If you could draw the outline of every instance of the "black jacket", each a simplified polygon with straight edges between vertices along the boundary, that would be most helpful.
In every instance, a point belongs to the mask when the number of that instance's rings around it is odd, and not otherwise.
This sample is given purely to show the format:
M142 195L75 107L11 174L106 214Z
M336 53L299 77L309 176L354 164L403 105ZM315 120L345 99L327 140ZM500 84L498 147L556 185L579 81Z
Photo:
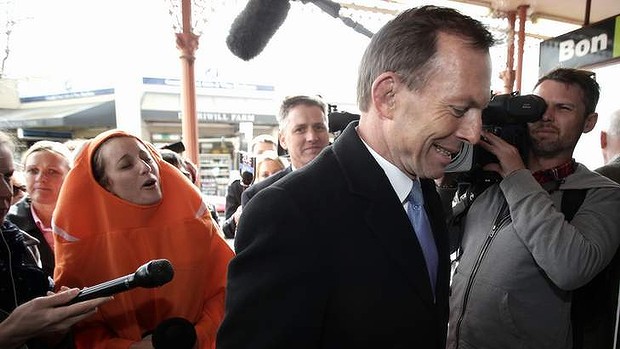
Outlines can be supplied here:
M326 148L314 161L259 192L245 207L235 240L236 256L229 265L225 316L217 337L218 349L247 348L261 349L266 348L407 348L444 349L447 329L449 266L447 233L440 200L432 180L423 180L422 185L428 214L434 233L439 256L437 292L433 295L422 251L407 215L387 177L360 139L352 122L331 147Z
M37 241L23 232L17 226L5 219L1 226L0 263L0 319L9 314L16 307L36 297L44 296L47 292L52 290L52 283L50 278L46 274L38 265L38 253L36 245Z
M245 204L255 195L261 190L269 186L292 171L290 166L268 177L262 181L254 184L244 190L241 190L240 196L241 200L241 207ZM234 209L229 217L227 216L221 227L226 238L231 239L235 237L236 229L237 226L233 218ZM232 185L230 185L228 193L230 194ZM228 211L228 194L227 196L227 213ZM240 182L238 185L241 186ZM235 181L234 183L240 181Z
M243 206L260 191L270 186L288 174L292 172L292 167L290 166L276 173L257 183L250 186L242 193L241 198L241 205Z
M32 215L31 208L31 200L27 195L14 205L11 208L6 218L21 229L39 241L38 249L40 253L43 270L51 277L53 278L54 274L53 275L55 264L54 253L52 247L47 242L47 241L37 226Z
M225 201L225 218L228 219L234 214L237 209L241 204L241 198L243 191L247 188L243 185L242 185L240 180L235 180L228 186Z

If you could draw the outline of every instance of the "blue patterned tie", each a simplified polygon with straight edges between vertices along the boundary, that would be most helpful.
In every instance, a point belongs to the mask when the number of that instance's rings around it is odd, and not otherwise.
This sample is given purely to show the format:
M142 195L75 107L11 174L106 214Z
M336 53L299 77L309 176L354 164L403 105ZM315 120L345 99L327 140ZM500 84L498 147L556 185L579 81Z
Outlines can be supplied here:
M424 208L424 201L419 179L413 182L413 185L411 191L407 198L409 204L407 208L407 214L416 234L424 255L434 295L435 290L436 279L438 260L438 254L430 224Z

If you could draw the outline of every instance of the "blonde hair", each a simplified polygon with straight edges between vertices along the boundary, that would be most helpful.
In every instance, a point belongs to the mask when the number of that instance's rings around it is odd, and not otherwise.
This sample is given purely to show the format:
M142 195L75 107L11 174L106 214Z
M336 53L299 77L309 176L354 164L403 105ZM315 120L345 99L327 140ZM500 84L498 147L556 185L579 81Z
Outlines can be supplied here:
M270 160L278 162L284 169L287 165L284 160L280 157L278 156L277 152L273 151L266 151L256 157L256 169L258 170L260 167L261 163L267 160Z
M32 154L36 152L42 151L46 151L54 153L60 156L66 160L67 165L69 169L73 167L73 158L71 152L64 144L57 142L53 141L49 141L43 140L35 143L30 147L27 150L22 157L22 164L26 165L25 164L28 157Z

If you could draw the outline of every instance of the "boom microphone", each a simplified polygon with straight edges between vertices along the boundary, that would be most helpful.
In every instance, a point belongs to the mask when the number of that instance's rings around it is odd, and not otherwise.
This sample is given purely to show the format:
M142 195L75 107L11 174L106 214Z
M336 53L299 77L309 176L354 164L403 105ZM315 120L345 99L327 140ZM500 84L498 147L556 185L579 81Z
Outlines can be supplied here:
M79 302L96 298L109 296L132 289L136 287L151 288L157 287L165 284L172 280L174 273L172 265L167 259L160 259L158 260L153 260L139 267L135 273L121 277L91 287L87 287L81 290L76 297L71 300L68 304L73 304Z
M250 60L256 56L264 49L271 38L282 24L287 17L290 5L288 0L249 0L246 6L233 22L226 40L227 46L234 55L246 61Z

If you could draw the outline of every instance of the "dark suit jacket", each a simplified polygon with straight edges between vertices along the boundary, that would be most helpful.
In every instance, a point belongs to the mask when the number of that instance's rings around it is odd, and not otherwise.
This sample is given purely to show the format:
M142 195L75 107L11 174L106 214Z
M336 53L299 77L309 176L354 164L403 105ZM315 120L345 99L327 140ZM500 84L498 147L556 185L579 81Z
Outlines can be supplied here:
M22 230L39 240L38 248L40 253L43 270L52 278L54 276L53 271L55 266L54 253L51 247L37 226L31 212L31 202L30 197L26 196L14 205L11 208L6 218Z
M606 287L606 292L598 295L604 298L604 308L609 310L605 314L603 319L596 331L592 331L591 338L586 337L585 340L584 348L612 348L614 339L619 328L616 322L616 316L618 308L618 300L619 288L618 281L620 278L620 250L618 250L609 265L595 278L593 282L599 282L599 286ZM608 164L597 169L595 171L620 184L620 157L617 157ZM620 342L619 340L614 348L620 349Z
M433 228L439 256L439 272L436 296L434 300L421 248L403 207L384 172L359 139L353 122L331 147L326 148L314 161L261 191L244 207L235 242L237 254L229 266L225 317L218 333L217 347L221 349L242 348L357 348L401 348L444 349L447 330L449 263L447 234L440 201L432 180L422 180L427 212Z
M240 203L239 201L228 217L228 194L227 197L227 216L225 221L223 222L222 227L223 232L226 238L231 239L235 237L236 229L236 224L234 221L233 215L239 205L243 206L244 205L261 190L272 184L293 170L290 166L270 176L262 181L252 185L244 190L242 189L239 193ZM237 182L240 187L241 186L240 182L238 180L232 183ZM229 187L229 194L231 193L230 188L233 186Z
M241 198L241 206L244 207L250 199L254 197L257 193L263 189L268 187L286 175L292 172L292 167L290 166L274 174L259 182L254 184L249 187L242 193Z
M606 165L599 168L595 170L597 172L618 183L620 183L620 157L618 157Z

